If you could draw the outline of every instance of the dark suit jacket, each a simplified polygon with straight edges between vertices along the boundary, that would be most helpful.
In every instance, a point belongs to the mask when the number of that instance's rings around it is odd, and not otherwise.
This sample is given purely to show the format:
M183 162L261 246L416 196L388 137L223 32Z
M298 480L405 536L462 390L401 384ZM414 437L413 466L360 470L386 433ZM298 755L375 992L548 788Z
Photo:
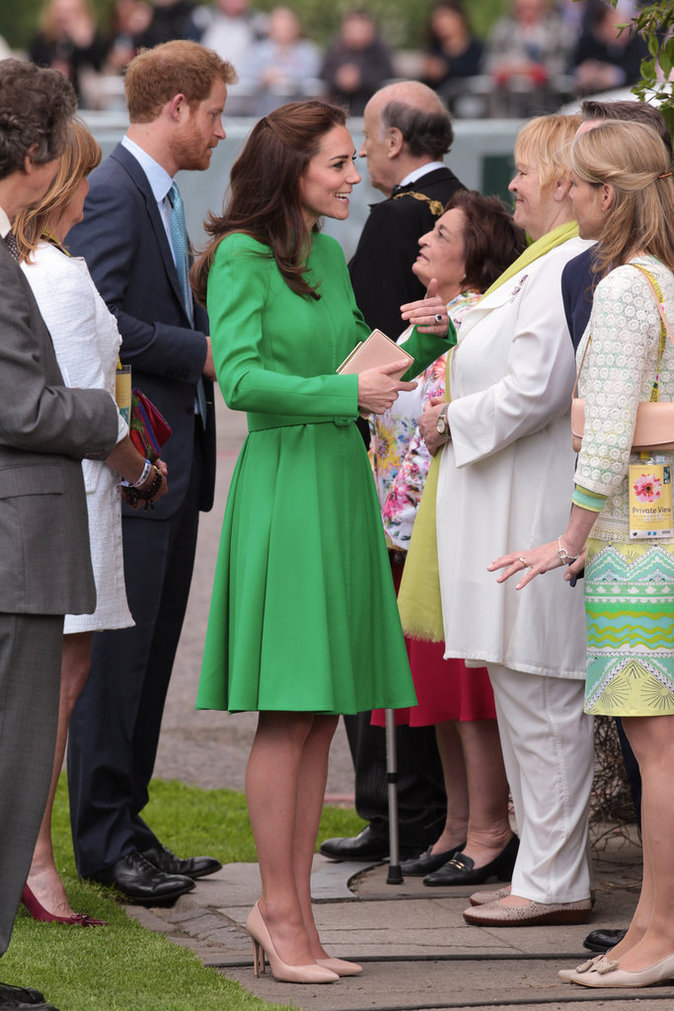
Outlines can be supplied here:
M562 296L567 323L573 344L576 349L588 324L591 312L594 292L598 279L592 269L593 255L595 247L590 247L574 258L567 262L562 273Z
M418 241L421 236L432 229L439 214L434 214L428 202L416 198L408 191L372 205L362 232L356 251L349 264L349 270L357 304L370 328L378 328L395 340L404 328L399 309L400 305L424 297L425 289L410 270L419 250ZM428 172L408 189L423 194L436 202L436 210L444 206L453 194L464 187L447 167Z
M183 502L189 483L196 431L203 444L204 464L199 506L203 511L212 507L215 469L215 422L212 383L204 381L209 406L206 433L199 418L194 417L195 386L201 374L207 350L205 336L210 332L205 310L194 302L194 329L190 323L181 299L180 285L167 236L148 179L137 160L120 144L90 176L90 189L85 203L84 220L70 232L67 240L71 253L85 257L93 279L112 313L116 316L122 338L121 361L132 366L132 383L149 396L171 425L172 436L161 452L168 465L168 492L152 511L127 514L150 519L164 519L174 514Z
M106 391L65 388L50 336L26 278L0 238L0 613L55 614L93 612L96 598L90 559L87 512L80 459L105 459L115 447L118 429L116 404Z

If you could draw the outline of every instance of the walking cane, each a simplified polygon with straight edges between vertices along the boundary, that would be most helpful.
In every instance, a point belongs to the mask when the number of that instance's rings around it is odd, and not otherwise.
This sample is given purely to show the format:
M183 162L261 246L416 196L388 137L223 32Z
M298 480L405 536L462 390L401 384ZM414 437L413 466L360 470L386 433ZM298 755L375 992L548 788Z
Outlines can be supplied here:
M403 877L400 865L399 852L397 788L398 780L395 723L394 709L385 709L386 740L387 788L388 796L389 839L390 859L387 878L387 884L399 884L403 882Z

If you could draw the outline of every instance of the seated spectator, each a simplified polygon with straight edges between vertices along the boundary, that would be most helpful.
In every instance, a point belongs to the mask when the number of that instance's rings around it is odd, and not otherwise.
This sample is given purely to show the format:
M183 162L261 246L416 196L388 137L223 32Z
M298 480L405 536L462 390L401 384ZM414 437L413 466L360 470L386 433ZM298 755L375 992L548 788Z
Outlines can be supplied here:
M229 115L257 115L257 100L256 89L241 72L248 62L254 45L266 36L266 16L250 9L250 0L213 0L209 6L199 6L194 11L192 21L201 44L215 51L220 57L229 61L236 69L239 76L238 82L228 86L227 110Z
M570 46L562 19L558 12L550 7L548 0L512 0L512 11L496 22L490 34L485 69L491 74L498 89L512 90L521 94L543 92L561 75L566 71ZM510 108L506 111L521 114L529 114L532 110L522 101L522 108Z
M195 9L192 20L199 34L199 42L233 64L238 72L248 60L253 43L265 36L265 21L261 15L250 10L250 0L214 0L210 6L200 6Z
M346 14L343 19L340 32L327 51L320 76L327 84L332 101L348 106L351 115L362 116L367 101L386 81L394 76L391 54L389 48L379 34L373 17L366 10L358 9Z
M79 101L81 96L82 72L86 67L99 72L107 54L107 44L99 32L89 0L47 0L41 14L38 33L34 36L28 47L29 58L37 65L59 70L74 87Z
M630 30L621 31L620 26L629 23L635 11L634 4L629 0L619 0L616 8L602 0L590 0L585 26L576 46L572 60L575 83L578 94L595 93L634 83L639 79L641 60L649 54L647 44L641 36Z
M144 0L116 0L112 11L111 42L106 63L106 69L108 73L122 73L133 57L137 54L139 46L139 40L149 26L153 16L152 7Z
M186 39L198 42L199 33L194 24L192 18L194 6L189 0L151 0L153 10L151 19L147 27L136 39L137 48L151 48L169 41L177 39Z
M555 6L557 11L561 17L564 25L565 35L572 45L577 40L585 26L587 15L588 0L557 0Z
M424 53L423 78L425 83L444 94L444 86L453 82L458 78L466 78L480 73L484 48L482 42L473 36L461 0L440 0L432 8L430 26L430 40Z
M321 82L317 80L322 56L317 46L309 40L302 38L301 27L298 17L289 7L278 6L271 11L267 26L268 36L253 45L248 61L241 67L241 78L249 82L257 94L257 115L264 115L284 102L308 96L311 91L318 95L322 88Z

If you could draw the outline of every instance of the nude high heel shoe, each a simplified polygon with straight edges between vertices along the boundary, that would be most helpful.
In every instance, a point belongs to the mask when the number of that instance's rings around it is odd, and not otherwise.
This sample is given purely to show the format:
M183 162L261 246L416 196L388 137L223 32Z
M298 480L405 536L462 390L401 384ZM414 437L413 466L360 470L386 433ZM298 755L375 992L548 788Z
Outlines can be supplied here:
M273 977L276 981L312 984L336 982L340 976L323 965L316 963L301 965L292 965L284 963L277 954L257 902L249 914L246 924L246 929L253 940L254 946L254 969L256 977L264 973L265 969L264 961L265 953L269 961Z
M338 958L334 957L316 959L317 964L331 970L339 976L352 976L359 975L363 971L362 967L356 963Z

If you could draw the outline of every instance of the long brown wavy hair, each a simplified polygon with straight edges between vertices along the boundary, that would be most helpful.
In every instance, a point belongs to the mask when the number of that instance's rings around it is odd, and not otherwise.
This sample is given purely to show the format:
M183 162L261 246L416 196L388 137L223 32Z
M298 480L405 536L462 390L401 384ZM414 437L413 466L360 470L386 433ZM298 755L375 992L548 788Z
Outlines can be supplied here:
M320 298L303 277L308 237L300 193L300 180L312 157L318 152L322 137L336 126L346 124L346 112L341 108L321 100L286 103L260 119L251 132L231 171L229 198L221 217L211 214L204 226L211 240L192 268L191 279L196 298L205 305L208 276L217 246L226 235L235 232L243 232L269 247L283 277L291 290L305 297Z

